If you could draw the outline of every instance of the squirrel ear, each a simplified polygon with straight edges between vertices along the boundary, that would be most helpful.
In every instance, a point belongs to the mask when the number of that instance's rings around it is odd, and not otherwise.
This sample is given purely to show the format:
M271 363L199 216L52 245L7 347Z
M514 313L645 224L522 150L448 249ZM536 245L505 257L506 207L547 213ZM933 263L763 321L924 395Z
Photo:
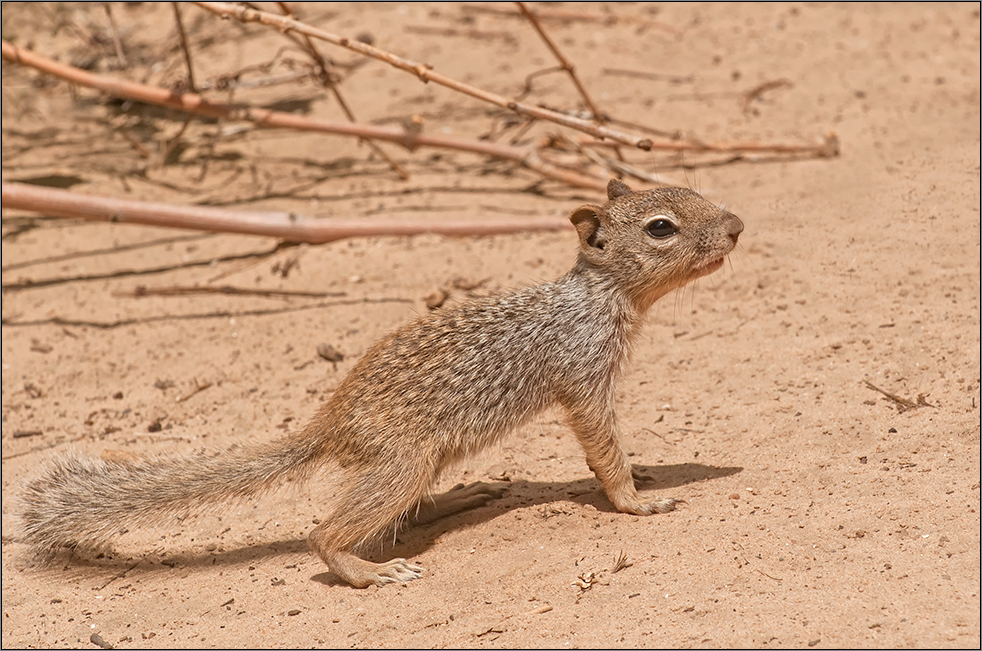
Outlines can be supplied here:
M602 232L602 224L600 216L601 210L598 206L585 205L577 209L571 214L570 220L578 232L581 249L589 258L595 259L603 253L605 246L605 238Z
M609 200L613 200L621 196L631 193L632 189L626 184L618 179L612 179L608 182L607 189L607 195Z

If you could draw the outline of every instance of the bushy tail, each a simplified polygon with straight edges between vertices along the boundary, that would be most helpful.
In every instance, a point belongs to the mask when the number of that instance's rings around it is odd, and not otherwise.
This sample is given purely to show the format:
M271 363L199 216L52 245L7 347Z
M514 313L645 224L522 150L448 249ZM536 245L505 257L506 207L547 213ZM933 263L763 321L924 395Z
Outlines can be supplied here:
M23 517L25 541L40 550L54 550L64 546L85 547L102 545L126 527L157 524L164 515L197 511L232 499L255 495L275 487L288 478L303 479L312 471L319 456L316 441L297 435L257 446L233 448L215 456L204 455L159 457L123 462L86 458L73 451L54 461L41 475L26 486L23 497Z

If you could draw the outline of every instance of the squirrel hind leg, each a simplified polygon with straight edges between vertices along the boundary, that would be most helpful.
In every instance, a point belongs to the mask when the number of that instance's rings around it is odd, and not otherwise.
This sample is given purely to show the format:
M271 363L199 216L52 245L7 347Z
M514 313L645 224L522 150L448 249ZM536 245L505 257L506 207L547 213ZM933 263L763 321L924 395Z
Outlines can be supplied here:
M370 536L407 513L414 524L424 524L455 513L485 505L488 501L501 497L504 491L500 487L478 482L466 486L462 484L441 495L422 498L410 491L401 491L402 500L388 494L388 501L382 504L372 495L359 494L357 489L348 492L337 504L334 517L315 528L309 535L309 544L331 571L344 581L357 588L413 580L421 577L423 569L401 557L382 563L374 563L361 558L347 550L350 546ZM371 486L373 494L378 486ZM376 508L365 508L370 503Z
M382 563L375 563L362 559L350 552L331 550L317 549L315 542L315 531L310 534L311 544L333 573L347 583L357 588L363 588L373 585L381 586L388 583L405 582L420 578L423 568L413 564L402 558L398 558Z
M358 588L412 580L421 577L422 568L400 558L381 563L374 563L356 556L351 550L381 532L404 516L420 499L427 489L428 479L423 473L392 472L392 466L385 469L367 469L351 480L349 484L332 499L332 514L308 534L308 542L312 549L340 579Z

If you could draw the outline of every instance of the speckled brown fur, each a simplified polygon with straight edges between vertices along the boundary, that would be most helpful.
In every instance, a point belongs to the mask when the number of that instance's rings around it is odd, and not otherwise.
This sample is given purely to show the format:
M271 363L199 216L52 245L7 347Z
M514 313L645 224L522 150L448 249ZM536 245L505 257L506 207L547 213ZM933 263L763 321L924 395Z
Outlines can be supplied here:
M352 549L418 508L429 518L480 505L498 494L492 488L479 484L450 492L434 501L426 497L446 466L490 445L549 406L561 404L593 470L618 510L639 515L672 511L678 501L667 497L646 501L638 495L620 442L614 407L614 386L649 307L663 295L719 268L743 231L741 220L686 189L669 188L635 192L616 179L608 184L608 204L578 207L570 217L579 235L580 253L572 270L560 279L433 313L407 324L371 347L302 432L264 445L230 450L216 456L163 457L131 461L89 460L73 453L60 458L27 486L24 496L25 540L42 549L103 543L125 526L156 524L163 514L194 510L264 491L289 478L303 480L322 470L338 483L329 515L308 537L312 548L340 578L357 587L418 578L422 569L400 558L377 565L355 556Z

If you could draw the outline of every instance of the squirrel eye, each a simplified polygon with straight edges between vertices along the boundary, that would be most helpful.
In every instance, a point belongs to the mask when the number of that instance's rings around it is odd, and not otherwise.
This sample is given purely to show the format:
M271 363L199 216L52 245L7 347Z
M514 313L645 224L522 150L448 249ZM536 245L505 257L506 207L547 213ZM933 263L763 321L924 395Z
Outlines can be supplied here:
M645 225L646 232L652 237L660 239L671 237L677 233L678 229L673 222L667 219L657 218Z

